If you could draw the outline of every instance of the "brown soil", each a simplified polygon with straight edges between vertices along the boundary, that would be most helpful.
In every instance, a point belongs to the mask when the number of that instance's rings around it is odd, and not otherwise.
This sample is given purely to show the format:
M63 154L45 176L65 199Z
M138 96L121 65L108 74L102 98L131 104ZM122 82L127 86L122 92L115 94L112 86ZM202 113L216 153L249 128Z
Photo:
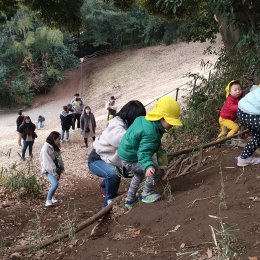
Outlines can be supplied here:
M242 255L240 259L248 259L248 257L260 257L260 210L259 166L246 167L244 172L235 165L235 157L239 155L241 149L222 146L206 153L204 157L210 158L207 164L194 173L169 182L161 182L158 186L158 192L164 195L163 200L153 204L138 203L132 210L128 211L123 207L123 201L114 207L113 212L100 228L95 236L90 236L93 225L79 232L72 241L64 240L40 251L27 253L23 256L32 259L128 259L132 258L145 259L217 259L210 226L220 230L220 220L209 216L221 217L225 223L235 227L238 231L231 232L236 239L241 238L243 243L234 239L233 243ZM75 91L81 92L85 102L91 106L97 118L105 118L104 105L109 95L116 94L120 106L130 99L137 98L145 103L172 88L169 84L172 80L177 86L181 75L190 70L198 70L202 51L205 46L180 44L168 47L158 46L132 52L124 52L85 62L82 68L84 78L80 80L81 69L66 72L64 82L58 85L47 95L36 98L32 109L25 111L35 120L39 114L43 114L47 119L46 129L38 131L38 137L34 145L35 164L38 165L38 155L45 138L51 130L59 130L59 113L63 104L69 103ZM62 145L63 158L65 162L66 173L62 176L57 194L60 201L56 207L45 209L44 203L48 182L46 182L44 192L39 199L18 201L0 185L0 239L2 249L32 242L52 235L83 221L101 209L102 199L98 189L99 179L90 174L86 169L86 157L90 150L82 147L83 140L78 133L74 131L71 135L71 142ZM21 163L17 154L20 149L17 145L14 123L16 114L0 114L1 120L0 152L11 148L11 159L1 156L1 165L6 166L14 162ZM119 192L124 193L128 186L128 180L123 180ZM182 71L174 74L186 62L196 63L197 67L192 68L191 64L182 67ZM102 130L106 122L99 120L98 135ZM10 254L1 252L3 257L9 259ZM223 174L223 182L221 186L220 168ZM129 71L123 75L122 68ZM194 61L186 58L193 56ZM201 48L200 55L197 48Z

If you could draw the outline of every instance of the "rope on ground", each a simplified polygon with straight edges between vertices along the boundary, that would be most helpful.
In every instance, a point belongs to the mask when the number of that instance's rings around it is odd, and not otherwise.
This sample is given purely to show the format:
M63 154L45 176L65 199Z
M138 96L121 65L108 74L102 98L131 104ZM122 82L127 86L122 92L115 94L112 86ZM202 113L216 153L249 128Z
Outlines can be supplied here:
M45 240L38 244L33 244L35 245L28 244L20 246L15 247L10 249L10 253L27 251L28 250L32 248L33 245L34 249L35 249L39 250L57 242L69 236L69 231L67 231L62 234L59 234ZM126 194L122 194L113 200L113 202L103 208L97 213L81 223L76 227L75 234L89 226L110 212L113 207L113 205L122 199L122 197Z

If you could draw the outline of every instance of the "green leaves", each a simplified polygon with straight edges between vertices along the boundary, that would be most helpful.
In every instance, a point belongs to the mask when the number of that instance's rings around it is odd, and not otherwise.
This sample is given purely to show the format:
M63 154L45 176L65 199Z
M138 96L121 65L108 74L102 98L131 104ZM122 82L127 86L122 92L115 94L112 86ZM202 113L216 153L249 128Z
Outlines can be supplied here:
M60 28L69 32L73 33L78 32L81 26L81 21L80 10L84 0L50 0L46 1L38 0L20 0L24 4L37 14L38 18L42 19L46 25L53 27Z
M63 34L60 30L54 28L50 28L44 25L36 19L34 14L30 12L24 6L20 6L20 9L4 24L0 25L0 83L1 87L0 96L0 105L11 106L18 104L23 104L30 105L34 94L48 88L62 79L62 70L69 67L77 66L78 60L73 53L74 49L67 44L65 46Z
M35 42L34 42L42 52L47 52L51 47L52 46L59 46L63 45L63 35L60 30L55 29L51 29L45 26L44 26L36 29L34 36L35 38Z

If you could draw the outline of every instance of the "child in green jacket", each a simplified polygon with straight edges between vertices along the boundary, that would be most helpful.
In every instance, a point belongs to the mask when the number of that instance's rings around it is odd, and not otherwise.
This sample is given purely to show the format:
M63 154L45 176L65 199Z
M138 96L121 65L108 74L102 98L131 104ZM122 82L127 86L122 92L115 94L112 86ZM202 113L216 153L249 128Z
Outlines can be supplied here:
M127 195L125 202L125 207L131 207L137 200L136 193L141 182L146 177L141 198L142 202L149 203L155 202L161 199L161 195L154 193L154 185L160 174L160 169L157 163L155 163L152 157L159 149L161 145L161 139L166 130L168 130L174 126L182 126L182 123L179 118L180 114L180 104L171 97L166 96L158 100L153 110L144 117L138 117L127 131L122 139L118 149L118 156L122 161L122 165L126 170L128 172L132 172L134 176L133 176Z

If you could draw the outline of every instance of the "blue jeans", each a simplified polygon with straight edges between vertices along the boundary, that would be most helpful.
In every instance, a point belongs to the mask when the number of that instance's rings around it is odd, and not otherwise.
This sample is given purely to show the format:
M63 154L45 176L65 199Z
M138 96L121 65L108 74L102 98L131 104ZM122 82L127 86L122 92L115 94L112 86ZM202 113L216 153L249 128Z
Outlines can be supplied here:
M44 128L45 122L46 121L39 121L38 124L38 129L43 128Z
M23 140L22 153L22 158L25 159L25 155L28 145L29 147L29 154L32 158L32 150L34 142L35 141L27 141Z
M61 130L61 140L65 139L64 138L64 134L66 133L66 139L69 140L69 130Z
M48 178L51 184L51 186L48 192L47 196L47 200L52 200L53 197L58 187L59 183L57 179L54 175L50 173L46 173L46 175Z
M117 193L119 188L121 177L120 179L119 174L116 167L102 160L95 160L93 161L88 161L88 166L90 171L96 176L104 178L104 180L102 183L105 187L106 195L103 204L104 207L107 206L107 201L113 199L117 196Z

